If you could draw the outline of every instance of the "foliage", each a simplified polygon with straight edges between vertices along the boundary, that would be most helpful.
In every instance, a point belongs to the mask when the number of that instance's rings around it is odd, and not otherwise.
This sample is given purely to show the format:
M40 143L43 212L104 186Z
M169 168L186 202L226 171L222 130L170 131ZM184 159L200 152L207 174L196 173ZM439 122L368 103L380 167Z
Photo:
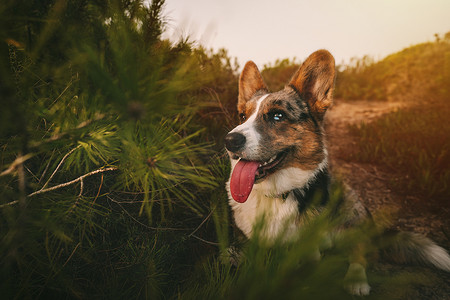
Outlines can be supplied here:
M284 59L282 60L278 60L273 64L265 65L262 71L262 74L266 83L270 90L275 91L281 90L289 81L295 72L298 68L300 64L294 59L290 60L291 59Z
M175 292L180 276L190 268L183 262L209 250L195 251L202 243L193 231L200 223L204 239L214 239L214 229L207 225L211 210L222 194L223 171L209 166L225 164L212 150L212 138L216 133L191 120L202 112L195 101L203 102L202 109L219 110L218 100L211 101L211 93L204 90L206 86L223 85L224 91L232 95L235 78L230 60L225 52L209 53L203 49L193 49L188 40L173 44L160 38L165 25L160 12L165 1L154 1L148 6L142 1L49 1L7 1L1 3L0 56L1 91L0 130L0 261L2 294L10 298L120 298L161 296Z
M448 88L450 84L450 40L446 38L442 40L438 39L436 41L415 45L388 56L382 60L377 62L367 56L360 59L353 58L348 66L340 66L337 77L335 97L349 99L368 99L394 101L411 101L441 99L450 98L450 92Z
M450 142L448 138L450 134L450 122L448 118L450 111L448 103L439 101L428 104L421 104L409 109L395 111L370 123L351 126L351 132L358 137L358 148L351 154L358 160L380 164L388 169L396 175L396 179L394 183L398 190L405 190L415 194L419 193L430 198L440 199L444 203L450 195Z
M194 104L198 109L196 114L197 122L204 127L208 129L209 134L201 137L207 141L214 141L216 151L223 151L224 147L224 137L233 127L237 125L237 114L236 103L238 95L238 78L237 71L239 67L236 58L233 63L229 56L226 49L221 49L215 53L211 50L207 50L199 46L191 53L195 59L197 69L191 71L204 77L200 88L186 95L192 99Z
M368 56L364 56L362 59L352 58L350 64L344 67L340 66L337 77L336 82L335 97L353 100L362 99L385 100L384 87L382 83L385 76L385 69Z
M353 298L343 288L346 283L344 279L348 266L348 259L354 249L355 245L363 243L378 235L378 230L372 226L371 222L352 229L342 229L338 235L333 236L330 232L335 232L336 228L342 225L342 220L336 219L334 213L336 201L340 196L340 189L334 189L331 202L321 214L310 218L303 226L300 232L290 241L282 241L283 237L271 242L258 238L258 233L261 227L256 225L254 237L238 248L230 248L220 257L211 257L202 264L200 268L188 282L185 289L179 299L324 299L349 299ZM407 285L413 282L417 283L417 278L402 272L388 278L370 270L369 277L375 290L368 299L401 299L407 291ZM367 258L372 257L377 248L372 243L365 244ZM321 248L323 256L318 260L316 251ZM233 257L234 265L231 264L229 255Z
M338 65L336 81L335 98L350 100L362 100L407 101L413 102L446 99L450 98L450 42L450 32L441 39L408 47L401 51L390 55L379 61L375 60L368 55L361 58L352 58L348 65ZM262 73L269 88L274 91L282 89L300 65L295 59L283 59L264 66Z

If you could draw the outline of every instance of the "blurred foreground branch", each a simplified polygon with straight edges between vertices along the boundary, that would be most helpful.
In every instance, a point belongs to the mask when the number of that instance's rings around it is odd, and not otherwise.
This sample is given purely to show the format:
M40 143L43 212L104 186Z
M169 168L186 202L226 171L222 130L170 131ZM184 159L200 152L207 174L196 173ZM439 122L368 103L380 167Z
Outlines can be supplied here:
M29 153L27 154L18 156L9 167L9 168L4 171L0 173L0 176L4 176L9 174L15 171L17 167L32 157L33 157L34 154L33 153Z

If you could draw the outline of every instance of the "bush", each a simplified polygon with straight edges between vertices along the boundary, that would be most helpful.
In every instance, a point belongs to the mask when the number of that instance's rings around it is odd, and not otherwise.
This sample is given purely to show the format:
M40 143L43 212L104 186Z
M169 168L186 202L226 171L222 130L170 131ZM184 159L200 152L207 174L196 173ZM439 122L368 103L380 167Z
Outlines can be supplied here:
M0 127L0 248L1 292L8 298L122 298L173 295L198 258L198 253L208 253L212 248L203 247L203 240L214 240L215 229L208 222L223 190L225 162L213 150L213 138L218 133L193 121L195 114L220 107L205 88L233 77L223 89L231 95L234 90L234 73L225 52L209 53L202 49L194 49L186 40L173 44L160 38L164 25L161 13L164 2L155 0L148 6L142 1L126 1L114 0L103 2L50 0L46 1L3 1L0 5L0 90L1 94Z

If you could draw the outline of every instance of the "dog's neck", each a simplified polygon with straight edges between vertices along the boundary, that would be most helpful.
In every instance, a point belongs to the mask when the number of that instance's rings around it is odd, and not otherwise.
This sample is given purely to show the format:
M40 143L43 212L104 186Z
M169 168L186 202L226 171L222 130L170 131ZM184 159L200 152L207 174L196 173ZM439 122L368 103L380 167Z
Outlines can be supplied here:
M300 213L312 205L317 207L326 205L329 201L330 177L327 166L326 168L321 169L302 187L295 188L289 191L285 192L281 194L273 195L266 195L267 198L276 198L286 200L291 194L298 203L298 209Z
M292 190L292 191L288 193L292 193L298 203L298 207L300 214L312 205L317 206L323 206L327 204L329 200L330 177L327 168L323 168L305 187Z
M243 203L237 203L230 195L229 201L234 213L234 218L237 226L249 239L253 233L253 228L261 217L265 216L265 236L269 238L274 238L283 231L284 226L286 223L298 218L309 211L320 211L322 206L328 202L329 194L329 185L330 181L328 173L326 158L318 167L315 171L303 171L299 172L294 170L278 177L279 182L272 178L268 178L269 182L263 183L267 186L260 186L256 185L247 201ZM284 189L285 192L270 194L271 187L283 185L287 186L292 185L291 189Z

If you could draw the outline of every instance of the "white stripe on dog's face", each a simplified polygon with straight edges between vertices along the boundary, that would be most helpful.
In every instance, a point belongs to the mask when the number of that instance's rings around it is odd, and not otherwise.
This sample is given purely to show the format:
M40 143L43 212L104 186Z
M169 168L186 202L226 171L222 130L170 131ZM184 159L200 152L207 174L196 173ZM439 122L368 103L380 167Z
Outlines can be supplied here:
M233 129L230 133L236 132L244 135L246 139L246 143L244 148L241 152L242 154L241 156L248 160L258 160L260 157L260 135L257 131L255 127L255 121L259 111L261 104L264 100L269 94L267 94L260 97L257 101L256 109L253 114L243 123Z

